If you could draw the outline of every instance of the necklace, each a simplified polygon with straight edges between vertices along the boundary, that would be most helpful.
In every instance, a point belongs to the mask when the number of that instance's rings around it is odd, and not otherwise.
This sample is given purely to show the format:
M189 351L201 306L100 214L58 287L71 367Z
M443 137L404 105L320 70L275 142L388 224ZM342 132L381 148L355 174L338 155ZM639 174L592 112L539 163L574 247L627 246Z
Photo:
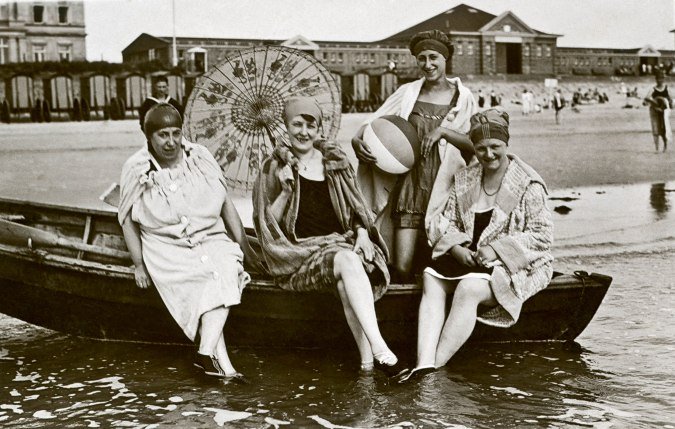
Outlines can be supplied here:
M481 179L481 186L482 190L485 194L486 195L491 197L497 194L501 188L503 181L503 177L499 184L498 188L492 193L488 193L485 188L484 185L484 174Z
M303 168L302 169L303 171L307 171L309 166L298 157L296 157L298 161L299 164L301 164ZM314 152L312 155L308 157L308 161L309 159L310 161L315 157Z

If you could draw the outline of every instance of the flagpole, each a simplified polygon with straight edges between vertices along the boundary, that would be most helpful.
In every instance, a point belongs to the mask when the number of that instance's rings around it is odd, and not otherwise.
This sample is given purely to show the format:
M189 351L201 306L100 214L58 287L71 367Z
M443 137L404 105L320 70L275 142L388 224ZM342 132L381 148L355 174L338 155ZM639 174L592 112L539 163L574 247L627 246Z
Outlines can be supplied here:
M175 5L175 0L172 0L172 19L173 23L172 28L172 64L175 68L178 64L177 52L176 39L176 28Z

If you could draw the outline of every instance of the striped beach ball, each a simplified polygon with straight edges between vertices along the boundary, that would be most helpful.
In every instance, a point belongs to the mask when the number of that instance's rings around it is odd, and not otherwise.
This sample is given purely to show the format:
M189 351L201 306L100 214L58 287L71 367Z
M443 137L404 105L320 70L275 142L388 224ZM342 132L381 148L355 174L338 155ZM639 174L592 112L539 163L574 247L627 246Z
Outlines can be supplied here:
M415 129L411 123L397 115L388 115L376 119L365 128L363 138L377 160L376 166L387 173L400 174L408 172L414 165L420 155L420 142Z

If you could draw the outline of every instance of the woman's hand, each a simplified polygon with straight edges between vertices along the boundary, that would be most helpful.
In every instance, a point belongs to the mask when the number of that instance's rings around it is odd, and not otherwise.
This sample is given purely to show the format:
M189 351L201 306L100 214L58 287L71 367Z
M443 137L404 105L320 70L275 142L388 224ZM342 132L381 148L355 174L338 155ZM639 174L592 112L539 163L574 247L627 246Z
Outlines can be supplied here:
M473 255L473 257L478 265L485 267L493 266L494 262L498 260L498 256L494 250L491 246L487 245L488 246L483 246L478 249Z
M135 266L134 277L135 275L135 282L138 288L147 289L152 283L152 282L145 266L142 262L141 264Z
M457 261L466 266L472 267L476 267L476 261L474 260L473 253L468 249L464 247L459 245L455 245L450 249L451 254Z
M442 127L438 127L426 134L422 140L421 153L422 151L422 157L425 158L430 154L433 147L438 141L444 137L443 131Z
M293 191L294 176L292 168L288 165L286 165L277 171L277 177L281 185L282 192L289 194Z
M351 141L353 150L354 150L356 156L359 161L368 164L373 164L377 162L377 160L370 150L369 146L367 145L363 139L358 136L354 136Z
M261 261L261 257L247 244L246 249L242 249L244 254L244 265L247 271L250 271L258 273L265 273L266 270Z
M364 258L367 262L371 262L373 260L375 251L374 249L374 245L370 239L367 230L364 228L359 228L357 231L357 236L355 245L353 250L356 254L360 250L363 252Z

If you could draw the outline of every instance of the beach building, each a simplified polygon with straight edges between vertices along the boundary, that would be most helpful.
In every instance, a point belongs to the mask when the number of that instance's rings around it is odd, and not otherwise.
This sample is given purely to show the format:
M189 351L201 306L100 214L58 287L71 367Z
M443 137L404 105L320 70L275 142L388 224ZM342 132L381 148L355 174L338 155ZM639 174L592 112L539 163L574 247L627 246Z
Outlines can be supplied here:
M25 62L68 61L82 61L86 59L85 37L84 6L82 1L0 1L0 64Z

